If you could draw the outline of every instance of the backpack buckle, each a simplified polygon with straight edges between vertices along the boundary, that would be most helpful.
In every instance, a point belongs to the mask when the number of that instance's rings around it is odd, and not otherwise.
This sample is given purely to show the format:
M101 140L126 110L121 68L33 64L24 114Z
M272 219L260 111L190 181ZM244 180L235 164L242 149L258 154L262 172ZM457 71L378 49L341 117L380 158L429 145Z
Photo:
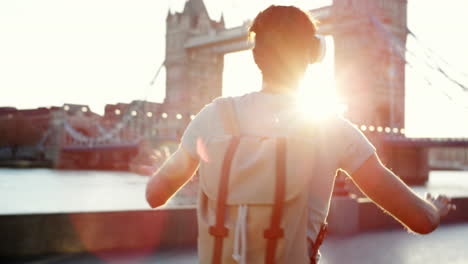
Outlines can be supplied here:
M209 229L209 233L214 236L217 237L226 237L228 235L229 231L225 226L210 226Z
M280 238L284 236L284 232L283 228L269 228L264 231L264 238L269 239L276 239Z

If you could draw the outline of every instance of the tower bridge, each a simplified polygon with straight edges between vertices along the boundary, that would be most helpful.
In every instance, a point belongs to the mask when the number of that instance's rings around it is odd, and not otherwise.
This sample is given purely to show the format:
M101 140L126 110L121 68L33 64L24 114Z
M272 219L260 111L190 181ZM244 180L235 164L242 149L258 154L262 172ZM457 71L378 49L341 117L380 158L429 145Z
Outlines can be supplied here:
M335 61L335 73L339 93L349 100L346 102L350 110L347 117L352 121L359 124L372 123L376 125L395 127L404 127L404 83L405 57L397 54L381 33L375 26L372 19L376 18L391 35L405 47L406 43L407 27L406 28L407 1L341 0L334 1L332 5L309 11L312 17L318 21L318 33L333 37L335 45L334 55ZM234 28L225 28L223 23L210 20L202 0L189 0L181 13L169 13L167 17L166 38L166 67L167 71L166 86L166 103L185 102L196 111L212 99L221 95L224 54L250 49L254 44L247 38L249 22ZM193 24L185 22L195 20L199 23Z
M163 104L138 101L127 104L106 105L105 115L101 117L94 114L84 105L66 105L54 110L49 122L49 131L44 132L36 147L40 149L59 149L47 152L59 157L89 154L88 162L99 163L101 158L118 154L119 150L135 157L143 142L177 142L193 116L205 105L215 98L221 96L224 61L224 54L250 49L254 44L247 38L249 23L226 29L223 17L218 21L211 20L202 0L188 0L181 12L168 12L166 20L166 98ZM376 146L385 163L390 166L405 180L425 183L428 175L428 149L438 147L467 147L468 139L410 139L405 136L404 104L405 98L405 50L407 35L407 0L335 0L332 5L309 11L312 17L319 21L318 33L334 38L334 51L335 73L338 92L345 100L348 110L345 116L365 133Z

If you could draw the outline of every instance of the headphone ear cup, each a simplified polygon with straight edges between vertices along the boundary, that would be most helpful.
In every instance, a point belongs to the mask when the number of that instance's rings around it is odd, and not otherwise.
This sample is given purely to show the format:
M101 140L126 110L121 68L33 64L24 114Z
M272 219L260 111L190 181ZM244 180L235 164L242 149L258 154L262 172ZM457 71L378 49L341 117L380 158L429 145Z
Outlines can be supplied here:
M311 63L320 63L324 59L326 52L326 44L325 37L321 35L315 34L317 35L314 35L315 42L317 43L315 52L312 53Z

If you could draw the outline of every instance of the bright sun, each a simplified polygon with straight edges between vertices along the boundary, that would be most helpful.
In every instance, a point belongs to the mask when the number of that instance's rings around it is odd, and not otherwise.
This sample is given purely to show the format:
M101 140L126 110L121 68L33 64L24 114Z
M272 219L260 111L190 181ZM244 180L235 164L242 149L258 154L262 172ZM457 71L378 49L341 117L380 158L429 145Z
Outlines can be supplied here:
M318 64L313 64L309 66L302 81L297 94L297 110L307 118L311 118L317 120L324 120L335 114L342 114L347 110L345 105L343 105L336 91L334 71L334 43L332 37L325 37L327 49L324 60Z
M319 120L324 120L336 113L341 114L346 110L345 105L341 104L336 92L334 72L334 45L332 37L326 37L327 52L322 63L310 65L299 88L297 95L297 108L298 112L304 115L304 118L311 118ZM223 96L238 96L256 90L254 87L261 87L261 80L257 66L253 63L244 63L253 59L250 50L233 54L227 54L225 57L225 67L224 72L243 72L243 78L239 79L237 74L232 75L226 74L223 75Z
M334 114L341 114L347 109L338 101L340 101L336 93L334 78L333 73L329 68L319 64L320 65L311 65L305 75L297 94L297 107L299 112L303 114L308 118L312 118L316 120L323 120L328 118Z

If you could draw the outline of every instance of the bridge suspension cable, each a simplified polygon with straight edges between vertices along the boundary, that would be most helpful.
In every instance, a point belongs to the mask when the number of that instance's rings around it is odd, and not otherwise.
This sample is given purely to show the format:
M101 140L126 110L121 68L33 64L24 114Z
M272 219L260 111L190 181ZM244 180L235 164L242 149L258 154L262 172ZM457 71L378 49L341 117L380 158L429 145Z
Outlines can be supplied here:
M420 75L429 86L436 89L441 92L450 100L462 106L463 106L463 102L459 99L464 97L459 97L453 93L458 92L459 94L460 90L449 92L448 89L444 89L439 85L435 85L428 75L423 73L411 62L405 57L405 63L416 73ZM441 70L435 68L431 63L426 60L421 59L416 53L416 52L411 50L406 47L404 47L404 51L406 55L410 55L414 60L419 60L423 64L429 68L429 69L438 73L442 73ZM448 78L446 74L442 74L443 77L450 82L453 83L454 80L452 78ZM400 47L404 45L400 41ZM465 108L468 108L468 105L466 105ZM462 93L463 91L465 89L462 89ZM468 96L468 93L467 95L464 96Z
M439 68L447 67L452 71L454 71L462 78L468 83L468 73L459 70L459 69L455 68L450 64L441 56L436 52L430 48L424 45L421 40L414 32L409 29L408 28L408 33L416 42L422 49L429 60L432 60ZM441 62L442 66L438 63Z
M456 85L461 89L464 91L468 91L468 86L460 82L453 77L444 69L434 61L434 60L431 56L426 54L426 56L428 60L425 61L425 64L429 67L443 75L444 77ZM412 38L416 38L414 34L411 34L409 35L414 37ZM409 49L406 50L410 52L412 51L407 50ZM410 32L412 31L407 31Z
M391 48L396 52L397 56L401 59L414 71L419 75L421 75L425 82L431 87L436 89L444 94L448 99L461 106L468 109L468 104L464 105L460 100L454 98L460 98L459 95L455 96L447 91L438 86L434 85L430 78L426 74L421 72L415 64L407 59L405 55L407 54L411 56L413 59L421 61L425 65L431 70L441 74L444 78L452 83L455 83L459 88L463 88L458 92L463 92L468 91L465 85L461 84L449 75L444 70L439 67L435 67L432 63L426 60L422 60L414 51L408 49L403 41L396 38L396 37L386 30L384 26L375 16L371 15L370 17L371 21L378 33L380 33L390 45ZM468 94L463 94L468 97Z
M121 140L118 137L119 133L127 126L129 125L131 120L137 116L132 115L135 111L137 112L143 108L146 101L149 95L149 91L158 77L162 69L165 65L165 62L162 62L158 68L155 74L150 83L150 87L148 87L146 92L143 98L130 105L126 110L121 117L119 122L115 124L113 128L107 130L98 124L97 127L99 134L98 136L88 136L77 130L66 120L64 122L64 128L68 135L72 137L73 140L89 145L100 144L104 143L108 141L112 141ZM141 139L141 135L133 140L133 141L137 142Z

